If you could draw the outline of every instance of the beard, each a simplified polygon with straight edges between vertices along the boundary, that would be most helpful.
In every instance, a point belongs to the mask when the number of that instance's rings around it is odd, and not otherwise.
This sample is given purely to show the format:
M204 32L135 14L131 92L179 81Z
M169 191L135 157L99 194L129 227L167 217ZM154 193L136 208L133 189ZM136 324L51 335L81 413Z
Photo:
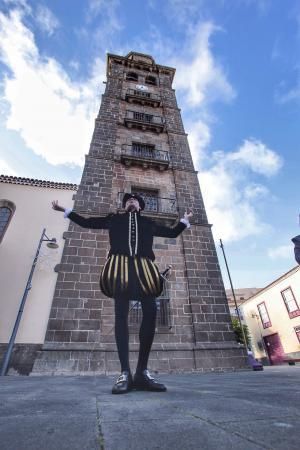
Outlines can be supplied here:
M138 212L139 210L134 204L130 204L126 207L126 211L129 212Z

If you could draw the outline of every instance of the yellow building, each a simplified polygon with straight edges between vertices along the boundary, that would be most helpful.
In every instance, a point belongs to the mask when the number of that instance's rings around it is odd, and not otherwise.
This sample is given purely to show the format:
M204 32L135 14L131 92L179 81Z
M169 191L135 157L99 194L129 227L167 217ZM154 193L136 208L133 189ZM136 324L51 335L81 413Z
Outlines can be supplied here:
M240 307L244 321L248 326L251 338L251 346L255 358L264 362L272 364L281 364L286 363L286 360L300 360L300 266L297 266L286 273L252 296L247 300Z

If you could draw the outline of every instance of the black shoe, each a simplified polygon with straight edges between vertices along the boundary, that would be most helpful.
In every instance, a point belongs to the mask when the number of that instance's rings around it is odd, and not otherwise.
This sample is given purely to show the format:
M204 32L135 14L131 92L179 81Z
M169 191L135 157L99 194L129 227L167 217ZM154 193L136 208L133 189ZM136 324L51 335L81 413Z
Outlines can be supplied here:
M136 373L133 380L133 388L137 390L143 390L160 392L164 392L167 390L166 386L162 384L157 381L152 377L147 369L146 369L141 372L136 372Z
M122 371L120 376L118 378L112 389L112 394L121 394L126 393L132 390L132 385L133 385L131 372L126 371Z

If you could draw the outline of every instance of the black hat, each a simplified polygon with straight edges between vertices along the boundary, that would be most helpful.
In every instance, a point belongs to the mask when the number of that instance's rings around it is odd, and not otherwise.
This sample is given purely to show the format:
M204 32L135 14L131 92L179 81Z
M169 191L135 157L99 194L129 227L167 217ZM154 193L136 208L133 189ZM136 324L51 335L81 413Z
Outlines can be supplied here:
M138 200L141 210L144 210L145 206L145 203L142 197L136 194L132 193L125 193L123 199L122 204L123 208L124 208L127 201L131 198L136 198L134 199Z

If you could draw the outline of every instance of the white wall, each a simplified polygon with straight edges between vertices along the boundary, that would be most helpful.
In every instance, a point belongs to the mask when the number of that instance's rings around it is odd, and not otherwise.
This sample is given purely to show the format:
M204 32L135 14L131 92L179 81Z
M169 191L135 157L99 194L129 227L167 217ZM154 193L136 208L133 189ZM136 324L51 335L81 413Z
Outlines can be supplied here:
M0 183L0 199L8 200L14 203L16 207L15 213L0 245L0 342L5 343L9 340L19 308L43 228L46 228L46 233L49 238L56 237L59 249L49 249L44 241L42 245L40 254L32 282L32 288L29 292L15 343L43 343L45 335L57 277L53 267L60 262L64 244L63 232L67 230L69 221L63 218L63 213L54 211L51 207L51 200L58 200L62 206L73 207L72 197L75 191Z
M300 352L300 344L293 328L300 325L300 316L294 318L290 318L282 296L280 292L290 286L300 307L300 267L298 267L286 276L275 282L271 286L247 301L241 307L244 319L249 329L252 340L252 344L255 357L260 358L264 356L264 352L259 351L256 342L262 340L262 337L276 333L278 333L285 353ZM260 317L257 319L252 317L253 312L259 316L257 305L265 301L265 303L271 323L271 327L264 329Z

